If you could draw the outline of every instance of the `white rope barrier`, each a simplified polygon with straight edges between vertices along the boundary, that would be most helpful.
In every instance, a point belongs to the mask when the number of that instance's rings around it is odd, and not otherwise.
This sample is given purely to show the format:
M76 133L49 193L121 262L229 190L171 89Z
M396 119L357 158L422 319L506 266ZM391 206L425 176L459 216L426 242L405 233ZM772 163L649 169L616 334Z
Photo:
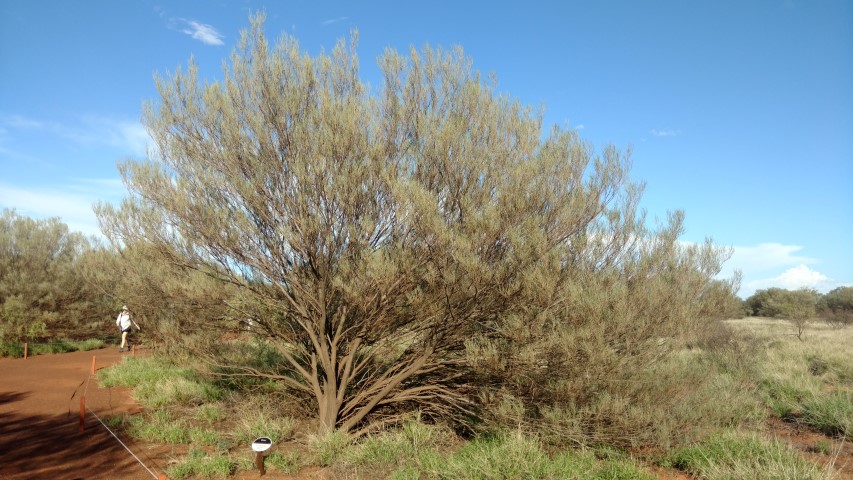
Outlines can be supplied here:
M165 475L158 476L150 469L145 464L102 420L88 405L85 405L85 409L95 417L98 421L125 449L155 480L166 479ZM89 387L89 382L94 374L93 373L88 375L85 381L85 386L82 398L85 398ZM93 370L95 365L93 357L93 367ZM82 421L82 412L81 414L81 423Z
M160 478L140 460L104 422L86 405L86 410L88 410L101 424L133 457L139 464L143 466L154 479Z

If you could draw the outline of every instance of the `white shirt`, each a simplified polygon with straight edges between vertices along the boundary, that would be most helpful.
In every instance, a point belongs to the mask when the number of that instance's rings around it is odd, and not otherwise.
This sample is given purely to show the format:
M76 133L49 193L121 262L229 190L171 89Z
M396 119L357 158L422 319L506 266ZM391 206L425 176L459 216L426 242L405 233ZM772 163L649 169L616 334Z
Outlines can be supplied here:
M130 317L129 312L125 311L121 311L116 320L116 325L118 325L121 330L125 330L131 327L131 321Z

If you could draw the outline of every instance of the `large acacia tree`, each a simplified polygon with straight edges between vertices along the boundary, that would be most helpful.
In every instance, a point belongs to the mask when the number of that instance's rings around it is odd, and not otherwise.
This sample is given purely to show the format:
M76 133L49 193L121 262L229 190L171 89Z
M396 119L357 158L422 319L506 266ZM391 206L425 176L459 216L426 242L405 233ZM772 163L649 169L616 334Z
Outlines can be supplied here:
M466 340L495 328L502 315L523 310L535 292L547 291L554 275L574 262L606 265L628 260L636 238L638 187L628 182L628 155L610 146L597 153L572 130L553 129L544 134L540 113L500 94L474 70L460 49L411 51L407 57L390 50L378 59L384 81L373 91L360 78L354 43L339 42L331 53L310 57L288 36L271 47L264 35L262 19L255 19L224 68L222 81L201 82L195 64L156 81L161 99L146 106L144 120L155 143L146 161L123 163L119 169L131 193L118 210L102 205L98 210L105 232L120 243L146 242L159 247L163 260L201 271L240 287L242 310L276 346L287 367L283 372L265 372L246 367L245 372L272 377L315 400L320 429L358 430L413 406L437 415L467 411L471 397L470 373L465 364Z

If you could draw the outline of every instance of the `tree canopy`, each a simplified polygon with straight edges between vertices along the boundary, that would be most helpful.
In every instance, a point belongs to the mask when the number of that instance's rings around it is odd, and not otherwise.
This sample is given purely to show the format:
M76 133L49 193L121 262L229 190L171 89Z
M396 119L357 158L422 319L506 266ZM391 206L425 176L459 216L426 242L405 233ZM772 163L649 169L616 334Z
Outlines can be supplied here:
M522 381L513 365L542 369L552 375L579 373L567 358L578 351L564 342L558 349L555 340L575 328L592 335L602 324L609 327L599 343L591 336L586 345L652 362L671 346L665 341L687 331L727 252L712 245L680 246L682 214L676 211L659 229L649 230L638 204L643 187L629 180L629 153L608 145L598 152L575 131L553 128L544 133L541 114L499 93L475 71L461 49L411 49L407 57L390 50L378 59L384 82L375 92L361 82L354 40L339 42L331 52L310 57L288 35L270 47L257 17L224 68L222 81L201 82L195 64L155 80L161 99L146 106L144 120L155 143L148 160L123 162L119 169L131 194L118 209L102 204L97 209L104 231L118 246L144 245L163 260L229 284L239 293L228 304L233 316L187 318L182 327L211 331L232 327L236 318L252 319L255 333L270 340L282 358L282 369L262 372L246 364L231 364L235 372L269 377L314 400L320 430L360 431L395 418L393 414L417 408L427 415L463 421L476 411L480 387L498 379ZM507 354L502 367L489 362L498 351ZM532 394L527 387L517 383L516 397ZM556 358L542 358L549 343Z
M13 210L4 210L0 219L0 339L21 340L27 338L39 338L97 318L101 312L99 299L84 282L81 270L86 256L92 246L92 240L77 232L72 232L57 218L38 220L19 215Z

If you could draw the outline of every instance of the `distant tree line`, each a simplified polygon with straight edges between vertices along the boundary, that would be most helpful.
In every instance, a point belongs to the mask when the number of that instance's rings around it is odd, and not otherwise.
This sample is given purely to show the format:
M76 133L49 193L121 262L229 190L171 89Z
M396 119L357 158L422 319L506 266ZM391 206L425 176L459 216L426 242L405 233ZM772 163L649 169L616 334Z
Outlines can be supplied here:
M842 286L834 289L825 294L820 293L813 289L805 289L790 290L779 288L771 288L759 290L745 300L744 304L749 315L789 319L796 322L820 318L834 326L839 327L853 324L853 286Z
M37 220L18 215L14 210L4 210L0 219L0 339L37 339L89 328L109 312L108 301L103 295L99 295L84 279L93 259L94 241L78 232L70 232L68 227L57 219Z
M150 248L142 244L118 248L71 230L57 218L37 220L18 214L15 210L5 209L0 217L0 341L46 341L59 338L78 339L108 337L115 334L113 319L122 305L128 305L139 322L159 326L145 333L155 339L164 337L160 332L175 319L180 320L187 317L218 318L225 309L226 301L223 297L227 287L198 272L177 269L154 258Z

